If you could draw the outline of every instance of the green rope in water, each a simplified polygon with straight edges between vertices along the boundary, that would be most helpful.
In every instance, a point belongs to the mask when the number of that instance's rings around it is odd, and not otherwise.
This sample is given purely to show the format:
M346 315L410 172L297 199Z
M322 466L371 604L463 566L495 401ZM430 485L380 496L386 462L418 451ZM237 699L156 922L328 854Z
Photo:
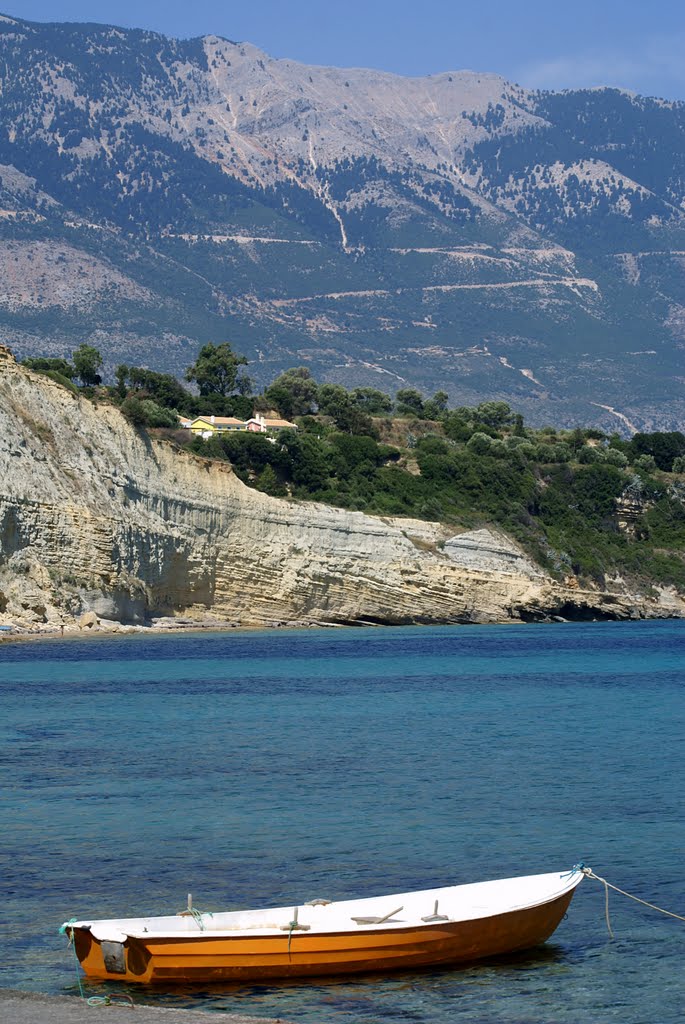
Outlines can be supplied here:
M135 1006L134 1000L130 995L123 993L118 994L115 996L96 996L86 997L81 977L80 964L76 950L73 930L69 934L69 926L77 921L77 918L72 918L60 927L59 934L68 935L68 943L72 948L75 966L75 971L80 997L90 1006L119 1005L126 1005Z
M72 948L75 966L76 977L81 999L86 999L81 979L80 964L76 951L73 931L69 935L68 928L69 924L75 923L78 918L72 918L60 927L59 933L63 935L68 935L68 943Z
M83 990L83 983L81 980L81 967L76 949L76 943L74 940L74 933L73 931L69 939L69 943L74 952L74 967L76 971L76 977L79 987L79 992L82 999L85 999L86 994ZM75 917L73 921L77 921ZM62 933L62 935L66 933Z

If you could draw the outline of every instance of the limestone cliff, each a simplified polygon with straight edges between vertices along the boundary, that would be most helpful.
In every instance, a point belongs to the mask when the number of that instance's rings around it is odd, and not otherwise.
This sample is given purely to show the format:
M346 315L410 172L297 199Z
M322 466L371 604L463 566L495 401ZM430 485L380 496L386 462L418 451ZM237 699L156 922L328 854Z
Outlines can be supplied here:
M6 349L0 349L0 621L26 628L75 624L86 611L109 622L145 622L156 616L180 615L195 620L218 619L243 625L285 623L408 623L527 620L553 615L568 617L619 617L668 613L655 604L638 606L622 596L561 588L537 569L504 537L485 530L450 537L439 524L378 518L319 505L272 498L245 486L227 465L187 455L134 429L114 407L91 403L47 378L19 367Z

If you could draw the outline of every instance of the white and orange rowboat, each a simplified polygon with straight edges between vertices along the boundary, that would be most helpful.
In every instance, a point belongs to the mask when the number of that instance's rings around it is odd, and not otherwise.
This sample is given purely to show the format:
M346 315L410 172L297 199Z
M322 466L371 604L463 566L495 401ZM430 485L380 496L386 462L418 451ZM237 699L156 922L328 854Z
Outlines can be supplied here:
M191 907L176 916L66 922L61 928L74 944L75 951L87 977L140 983L236 981L286 977L308 977L458 964L531 948L544 942L557 929L584 874L580 865L565 873L549 873L346 901L314 900L299 906L204 914Z

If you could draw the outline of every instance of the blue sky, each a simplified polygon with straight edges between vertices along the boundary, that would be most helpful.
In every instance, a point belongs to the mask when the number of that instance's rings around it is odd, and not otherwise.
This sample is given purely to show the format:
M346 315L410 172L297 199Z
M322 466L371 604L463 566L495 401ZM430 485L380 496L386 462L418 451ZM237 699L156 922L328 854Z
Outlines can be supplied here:
M412 76L464 68L496 72L527 86L549 88L612 85L647 94L685 100L685 3L681 0L565 0L491 0L486 4L471 0L415 0L411 4L396 0L242 0L238 3L209 0L0 0L1 12L36 21L96 21L155 30L182 37L213 33L241 41L250 41L276 57L288 57L308 63L374 67Z

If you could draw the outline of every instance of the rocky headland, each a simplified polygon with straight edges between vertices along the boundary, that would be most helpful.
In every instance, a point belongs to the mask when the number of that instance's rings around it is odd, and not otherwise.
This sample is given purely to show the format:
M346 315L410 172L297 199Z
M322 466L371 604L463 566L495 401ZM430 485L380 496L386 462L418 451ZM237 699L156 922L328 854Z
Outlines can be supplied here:
M437 523L376 517L317 504L274 498L243 485L227 464L195 457L134 428L113 405L95 403L17 364L8 349L0 349L0 624L13 626L13 634L154 625L229 625L240 626L447 623L475 623L683 615L685 603L672 594L645 595L584 589L560 584L536 567L506 536L490 528L456 533Z

